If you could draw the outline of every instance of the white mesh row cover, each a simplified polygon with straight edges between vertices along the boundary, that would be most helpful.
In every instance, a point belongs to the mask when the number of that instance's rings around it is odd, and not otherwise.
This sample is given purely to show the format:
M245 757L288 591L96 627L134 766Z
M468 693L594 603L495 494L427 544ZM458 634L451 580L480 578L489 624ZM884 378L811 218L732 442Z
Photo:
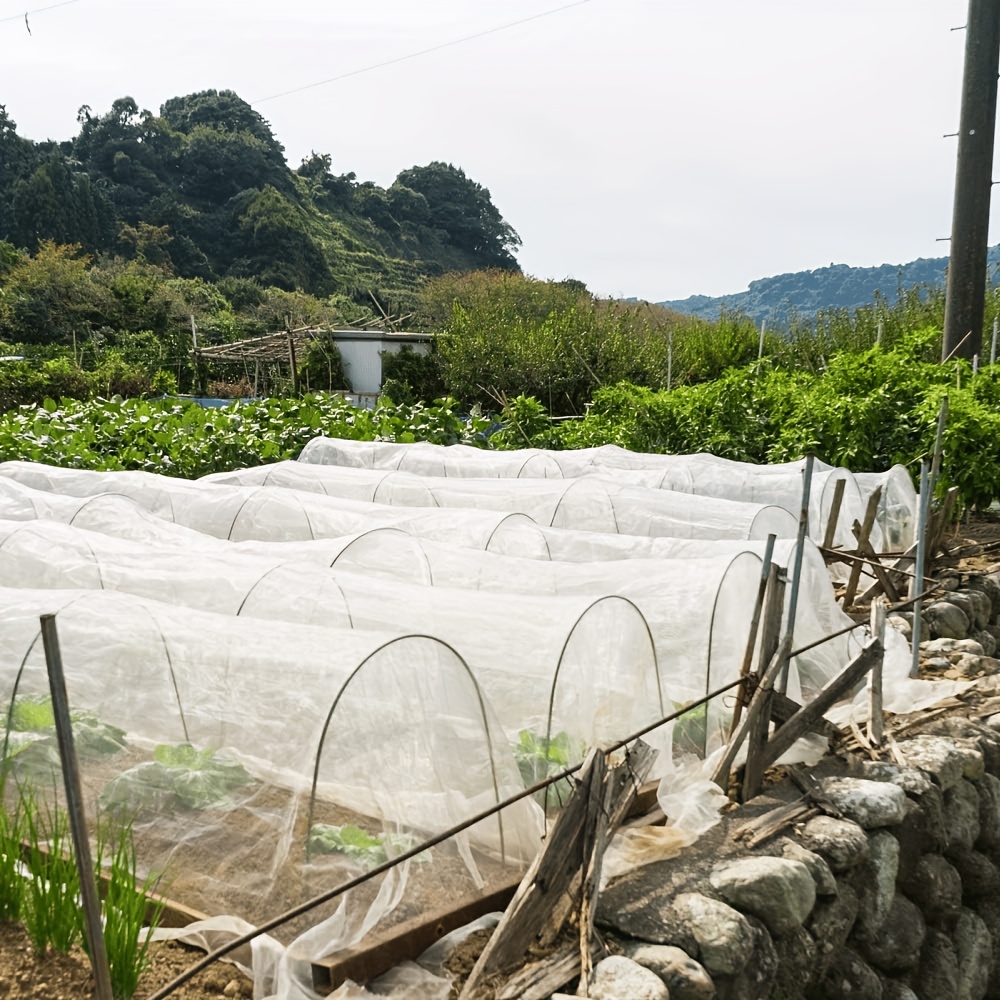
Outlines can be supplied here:
M401 506L485 509L522 512L541 525L599 532L652 536L711 538L763 538L772 532L784 538L794 534L796 523L785 511L766 506L729 502L710 497L695 498L642 483L634 487L601 477L577 479L458 479L293 462L286 462L257 468L205 476L203 482L249 485L271 485L357 500Z
M477 519L474 512L521 513L540 525L616 534L712 538L764 538L770 533L789 538L796 530L795 520L783 509L686 495L663 490L624 486L598 478L575 480L450 480L391 474L373 488L373 496L358 498L359 483L347 482L341 494L331 495L341 470L324 469L328 483L306 476L301 483L307 490L230 485L218 477L207 480L219 493L205 492L205 482L192 483L142 472L96 472L60 469L13 462L0 464L0 473L29 486L80 496L103 492L126 493L158 515L214 535L235 540L245 536L247 520L271 524L278 540L352 533L373 525L413 521L425 537L451 538L460 519L468 522L467 530L487 539L495 528L496 518ZM353 469L350 478L374 475ZM288 463L290 473L309 467ZM276 504L280 509L266 512L261 508Z
M0 579L19 581L21 586L108 589L215 613L344 628L427 633L454 646L495 705L502 705L500 719L513 743L523 728L545 735L551 710L554 732L565 732L582 745L608 743L665 715L654 641L649 627L635 603L610 593L541 597L516 594L495 595L473 590L437 588L283 559L192 548L159 550L48 522L0 522ZM517 622L516 629L502 629L500 622ZM553 686L557 672L565 681Z
M733 461L708 454L666 455L632 452L615 445L560 451L531 450L491 451L462 445L442 446L425 443L364 442L317 437L307 443L299 457L301 463L388 470L403 470L430 476L469 477L535 476L559 474L567 478L615 472L622 481L747 502L778 504L797 517L801 507L803 460L765 465ZM885 473L859 473L846 489L844 506L838 521L836 543L854 547L850 529L855 517L861 521L866 500L878 485L884 485L874 542L889 550L906 547L914 541L916 498L913 482L903 466L896 466ZM824 537L834 488L828 479L850 479L851 473L815 459L809 534L818 542Z
M303 806L318 765L320 818L343 817L372 831L408 829L419 836L443 830L523 788L522 776L490 702L454 649L431 637L320 628L215 615L110 592L0 589L0 704L45 696L48 686L38 615L55 612L71 710L94 713L100 723L125 730L128 751L89 754L79 737L88 804L114 789L121 808L139 807L136 828L145 864L169 873L172 896L211 913L239 905L255 921L282 911L292 884L302 900L343 879L343 871L301 870L306 834ZM204 774L187 774L170 793L195 792L193 800L178 805L149 767L149 748L185 744L243 763L251 779L205 802ZM526 800L506 814L501 837L507 859L523 862L533 856L541 826L537 808ZM494 817L473 829L463 842L469 878L479 879L472 850L489 859L500 851L501 826ZM5 728L5 754L17 777L39 777L38 770L24 772L23 734ZM124 794L121 774L131 778Z
M675 558L573 564L522 559L416 540L388 528L370 532L333 553L330 543L221 543L211 538L176 546L139 544L49 521L0 521L0 578L24 587L109 589L212 612L346 628L423 630L454 645L477 675L501 684L510 666L551 677L562 655L579 677L599 676L621 658L647 666L646 697L636 701L661 707L682 705L735 678L744 658L754 595L759 581L763 543L678 542ZM851 623L835 604L821 558L810 542L804 555L795 646L805 646ZM596 684L607 704L588 707L592 723L583 724L556 699L553 726L591 744L621 736L626 719L640 726L640 716L615 704L617 697ZM841 669L853 653L848 636L816 648L796 661L796 686L811 694ZM730 713L728 703L711 705L704 750L710 751L724 739ZM519 729L548 730L547 718L537 713L511 722ZM775 561L787 566L794 550L791 540L777 543ZM497 622L518 622L518 629L498 629ZM648 653L651 639L656 665Z

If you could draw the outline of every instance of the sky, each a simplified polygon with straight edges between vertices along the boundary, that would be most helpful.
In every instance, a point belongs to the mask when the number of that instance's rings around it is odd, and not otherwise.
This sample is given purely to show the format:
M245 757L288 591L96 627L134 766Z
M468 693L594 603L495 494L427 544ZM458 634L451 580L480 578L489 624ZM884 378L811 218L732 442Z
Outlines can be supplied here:
M957 130L965 36L965 0L507 0L0 0L0 99L24 138L68 139L77 133L76 110L86 103L99 115L126 94L155 113L168 98L211 88L235 90L268 120L293 169L313 151L332 154L333 168L388 187L400 170L438 160L453 163L490 191L494 204L524 241L517 257L526 274L583 280L594 293L657 300L741 292L753 279L837 263L865 266L947 255L954 181ZM992 225L990 243L1000 242L1000 227Z

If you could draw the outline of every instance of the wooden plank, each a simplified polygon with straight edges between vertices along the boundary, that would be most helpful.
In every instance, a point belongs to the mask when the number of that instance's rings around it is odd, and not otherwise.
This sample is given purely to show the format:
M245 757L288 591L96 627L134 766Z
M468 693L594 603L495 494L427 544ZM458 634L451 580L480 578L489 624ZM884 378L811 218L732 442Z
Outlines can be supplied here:
M813 723L856 686L883 655L883 646L876 638L868 643L857 657L846 667L842 673L828 682L815 698L801 709L792 719L776 730L762 753L762 764L764 768L769 767L812 727Z
M580 955L575 945L568 943L546 958L526 965L503 985L496 993L496 1000L546 1000L580 973ZM590 961L598 960L606 955L602 947L595 947L591 949Z
M892 603L898 602L900 598L899 592L877 554L868 537L863 537L863 527L856 522L852 529L857 539L859 553L871 560L871 567L883 591Z
M785 724L801 709L801 705L782 693L776 691L772 692L771 710L771 720L779 725ZM833 739L842 735L841 730L827 719L821 717L812 725L812 731L829 739Z
M577 789L554 823L544 846L532 863L486 947L479 957L460 995L461 1000L484 996L485 984L498 975L522 965L550 921L550 916L570 887L580 867L583 830L589 805L591 783L603 780L606 769L604 754L593 748L588 754L581 771L577 773Z
M745 801L755 796L760 788L765 767L762 763L763 751L768 739L773 698L773 684L766 685L761 683L755 697L759 702L757 714L747 732L747 758L741 795ZM784 606L785 581L777 566L772 566L768 582L768 595L766 599L761 637L761 659L768 663L782 647L780 636ZM787 650L778 669L783 669L787 663Z
M868 677L868 740L875 749L881 747L883 739L883 658L879 658L870 671ZM871 605L871 634L884 648L886 621L886 603L884 598L876 598Z
M314 989L321 994L328 994L348 980L363 983L375 978L401 962L414 959L443 936L488 913L505 910L521 881L517 878L484 895L468 898L457 905L453 904L429 915L425 914L399 924L386 935L373 943L363 943L355 948L339 952L327 958L316 959L311 962Z
M823 547L829 550L833 547L842 504L846 481L842 478L836 481L834 494L832 499L830 512L824 535Z
M876 518L878 508L881 498L882 489L881 484L869 497L861 528L862 536L866 541L869 537ZM845 610L853 604L860 580L861 564L856 562L852 564L846 588L844 593L843 606ZM865 555L859 549L859 554Z
M148 921L152 919L156 906L162 904L159 926L170 928L180 928L196 922L209 919L210 915L154 892L145 893L148 900L145 918ZM46 857L50 852L45 845L33 846L24 840L21 844L22 860L27 863L33 851ZM110 873L103 869L97 872L98 891L102 899L106 897L110 883Z
M573 908L587 895L586 880L593 875L589 907L595 909L600 867L589 864L599 839L592 827L599 812L606 820L606 837L610 835L628 812L629 805L651 766L656 753L640 741L631 747L624 762L609 770L604 752L591 749L577 778L577 790L554 823L545 844L533 862L463 988L459 1000L477 1000L498 995L499 985L523 966L528 955L555 942ZM581 948L574 947L577 968L581 967Z
M815 809L805 795L792 802L781 805L740 826L733 834L734 839L745 842L752 847L770 838L793 823L801 822L807 814L815 814Z

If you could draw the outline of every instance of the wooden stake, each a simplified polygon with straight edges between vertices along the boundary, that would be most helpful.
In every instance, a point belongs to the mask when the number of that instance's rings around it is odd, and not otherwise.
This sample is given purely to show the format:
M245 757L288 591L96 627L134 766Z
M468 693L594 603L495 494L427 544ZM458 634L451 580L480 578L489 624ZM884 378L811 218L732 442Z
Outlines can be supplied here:
M834 493L832 500L830 512L824 536L823 547L829 549L833 548L834 544L836 531L843 499L846 483L846 479L838 479L835 484Z
M775 732L761 755L761 771L773 765L794 743L811 729L817 720L839 700L851 691L866 675L883 654L882 644L873 639L840 675L828 682L815 698L804 706L795 716Z
M927 525L930 506L930 485L928 468L926 461L921 463L919 517L917 531L917 545L915 577L911 582L911 596L922 593L924 587L927 533ZM914 679L919 676L919 648L921 633L922 599L918 599L914 601L911 643L911 666L909 676Z
M745 678L749 675L756 643L760 621L772 563L773 549L776 538L775 534L768 534L764 556L762 562L760 580L743 660L741 664L740 674ZM730 733L730 739L739 724L743 707L749 700L745 686L740 688L740 694L736 701Z
M460 994L460 1000L472 1000L503 995L501 984L525 965L525 956L534 948L551 946L558 939L567 918L577 908L580 912L580 946L575 952L570 974L562 983L548 986L549 994L575 975L577 969L588 977L591 958L589 938L596 901L604 839L621 823L656 753L641 742L632 747L625 762L609 770L603 751L591 750L578 774L578 789L553 824L546 843L530 867ZM584 923L588 941L583 945Z
M290 331L286 331L287 337L288 351L291 376L291 385L293 395L297 395L299 391L299 385L297 369L296 353L293 335Z
M777 565L772 565L768 583L768 593L761 639L761 661L770 663L780 649L785 649L785 655L780 665L780 676L785 678L788 662L787 652L791 647L791 635L786 631L786 643L780 641L784 603L785 581ZM765 769L760 764L763 749L767 742L771 718L771 685L766 685L762 682L755 697L760 703L755 719L747 734L748 745L742 790L744 802L758 793Z
M878 507L881 501L882 489L881 484L869 497L861 528L861 532L866 542L869 537L876 518ZM843 598L843 607L845 611L852 606L860 579L862 563L853 563ZM860 556L866 554L859 551Z

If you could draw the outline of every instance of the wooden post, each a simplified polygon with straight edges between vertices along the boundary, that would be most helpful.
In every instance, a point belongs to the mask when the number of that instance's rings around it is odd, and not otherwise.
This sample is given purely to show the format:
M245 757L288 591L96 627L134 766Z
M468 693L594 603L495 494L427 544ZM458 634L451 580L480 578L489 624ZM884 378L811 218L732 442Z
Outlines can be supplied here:
M113 1000L113 996L101 918L101 909L84 813L84 808L56 622L54 614L47 614L40 617L41 630L46 660L56 733L64 780L69 818L79 877L82 906L84 913L84 928L88 942L98 1000Z
M730 771L740 748L749 735L765 705L765 701L770 705L770 699L765 697L767 692L773 691L773 684L784 661L791 650L787 634L761 676L759 686L735 735L730 741L723 756L712 775L711 780L725 790L728 786Z
M863 521L860 527L861 536L867 541L875 521L882 494L881 484L869 497ZM843 597L843 608L845 612L853 603L861 577L862 563L856 562L852 564L848 581ZM859 555L865 555L859 548Z
M883 738L883 656L873 666L868 676L868 739L873 747L880 748ZM876 598L871 604L871 635L884 648L886 621L886 601L882 598Z
M830 512L824 536L823 547L829 549L833 549L836 531L843 499L846 483L846 479L838 479L835 484L834 493L832 500Z
M290 330L286 331L288 348L289 361L291 373L291 385L293 395L297 395L299 390L296 356L295 346L293 336Z
M760 663L770 663L780 649L785 649L785 655L779 667L781 677L787 682L788 652L791 648L791 629L785 628L786 642L781 644L782 618L784 607L785 579L777 565L772 564L768 582L768 593L765 606L761 645ZM756 696L759 703L756 717L747 732L748 748L742 791L744 801L756 795L760 788L764 770L761 765L762 753L767 742L771 718L771 697L770 686L765 687L763 677Z
M558 952L553 960L560 964L559 982L548 982L544 993L529 992L522 981L513 996L548 996L578 974L588 977L591 952L589 941L599 881L603 842L620 824L656 753L640 741L630 749L627 761L609 770L604 752L591 749L578 776L577 790L556 820L541 851L537 855L462 989L459 1000L470 1000L511 995L503 987L504 982L523 968L529 951L550 947L558 940L569 914L580 903L579 950L574 946L572 953ZM544 976L551 963L545 962L532 976Z
M768 534L761 570L760 579L743 660L740 669L741 676L747 677L750 672L765 597L769 578L776 535ZM746 685L742 685L736 703L730 733L731 739L739 724L744 704L749 702Z
M929 484L931 494L933 494L940 472L943 455L943 437L949 414L949 398L946 394L941 400L935 436L935 440Z

